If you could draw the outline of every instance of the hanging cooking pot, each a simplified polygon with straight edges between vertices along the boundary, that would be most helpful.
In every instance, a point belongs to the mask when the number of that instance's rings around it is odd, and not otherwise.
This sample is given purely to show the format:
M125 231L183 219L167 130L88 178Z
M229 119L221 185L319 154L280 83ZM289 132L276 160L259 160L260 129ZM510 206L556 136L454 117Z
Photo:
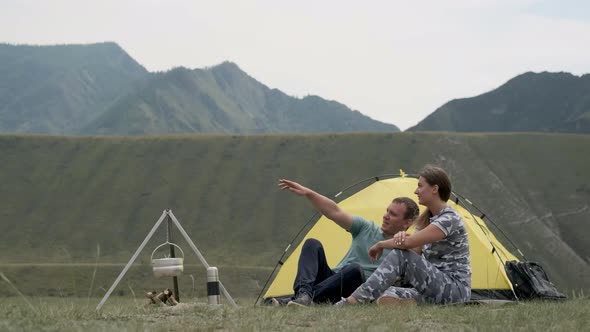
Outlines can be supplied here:
M166 242L156 247L152 253L151 259L153 270L154 276L157 278L169 276L171 277L178 276L182 275L184 269L183 264L184 257L184 253L181 248L177 245L170 242ZM168 257L157 259L153 258L156 251L164 245L171 245L177 247L180 251L183 257L179 258Z

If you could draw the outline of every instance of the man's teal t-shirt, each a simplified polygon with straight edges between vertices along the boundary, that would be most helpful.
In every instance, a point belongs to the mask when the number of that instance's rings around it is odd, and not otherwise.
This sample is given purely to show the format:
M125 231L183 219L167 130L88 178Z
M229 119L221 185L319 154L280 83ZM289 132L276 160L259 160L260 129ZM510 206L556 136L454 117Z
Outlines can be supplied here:
M334 269L336 272L344 266L351 263L359 263L364 270L365 278L370 276L375 270L381 262L382 258L386 256L391 250L384 249L382 256L376 262L371 262L368 253L368 249L376 243L386 239L380 227L373 223L359 216L353 216L353 221L351 229L349 231L352 236L352 242L347 253Z

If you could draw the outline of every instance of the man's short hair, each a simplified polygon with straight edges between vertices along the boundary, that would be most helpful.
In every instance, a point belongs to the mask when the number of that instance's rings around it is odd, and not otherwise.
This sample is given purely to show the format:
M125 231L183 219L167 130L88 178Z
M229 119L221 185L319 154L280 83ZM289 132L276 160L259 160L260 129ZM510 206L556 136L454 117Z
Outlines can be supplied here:
M419 213L419 208L417 204L411 198L405 197L397 197L391 202L393 203L404 204L406 208L406 210L404 214L404 219L407 219L414 220L418 217Z

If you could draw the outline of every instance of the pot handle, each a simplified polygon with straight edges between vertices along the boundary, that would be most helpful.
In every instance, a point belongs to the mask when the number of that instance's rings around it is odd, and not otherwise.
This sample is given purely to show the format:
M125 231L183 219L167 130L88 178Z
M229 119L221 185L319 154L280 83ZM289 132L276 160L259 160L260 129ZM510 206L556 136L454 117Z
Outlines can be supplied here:
M181 251L182 257L184 260L184 253L180 246L177 245L173 243L166 241L168 242L165 242L156 247L152 253L151 257L151 261L153 261L153 257L156 251L161 247L168 244L168 245L172 245L176 247Z

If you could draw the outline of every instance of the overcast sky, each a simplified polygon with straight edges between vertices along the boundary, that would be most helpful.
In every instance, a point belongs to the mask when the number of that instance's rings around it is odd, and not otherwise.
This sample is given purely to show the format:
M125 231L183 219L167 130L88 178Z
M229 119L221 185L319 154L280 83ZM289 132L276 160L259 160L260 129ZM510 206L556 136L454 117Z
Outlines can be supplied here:
M260 82L294 96L316 95L338 101L375 119L408 129L450 99L474 96L496 88L514 76L529 71L566 71L578 75L590 73L590 1L483 0L433 1L276 1L198 1L98 0L94 1L72 0L0 0L0 42L27 44L61 44L115 41L149 71L162 71L178 66L197 68L212 66L227 60L234 62Z

